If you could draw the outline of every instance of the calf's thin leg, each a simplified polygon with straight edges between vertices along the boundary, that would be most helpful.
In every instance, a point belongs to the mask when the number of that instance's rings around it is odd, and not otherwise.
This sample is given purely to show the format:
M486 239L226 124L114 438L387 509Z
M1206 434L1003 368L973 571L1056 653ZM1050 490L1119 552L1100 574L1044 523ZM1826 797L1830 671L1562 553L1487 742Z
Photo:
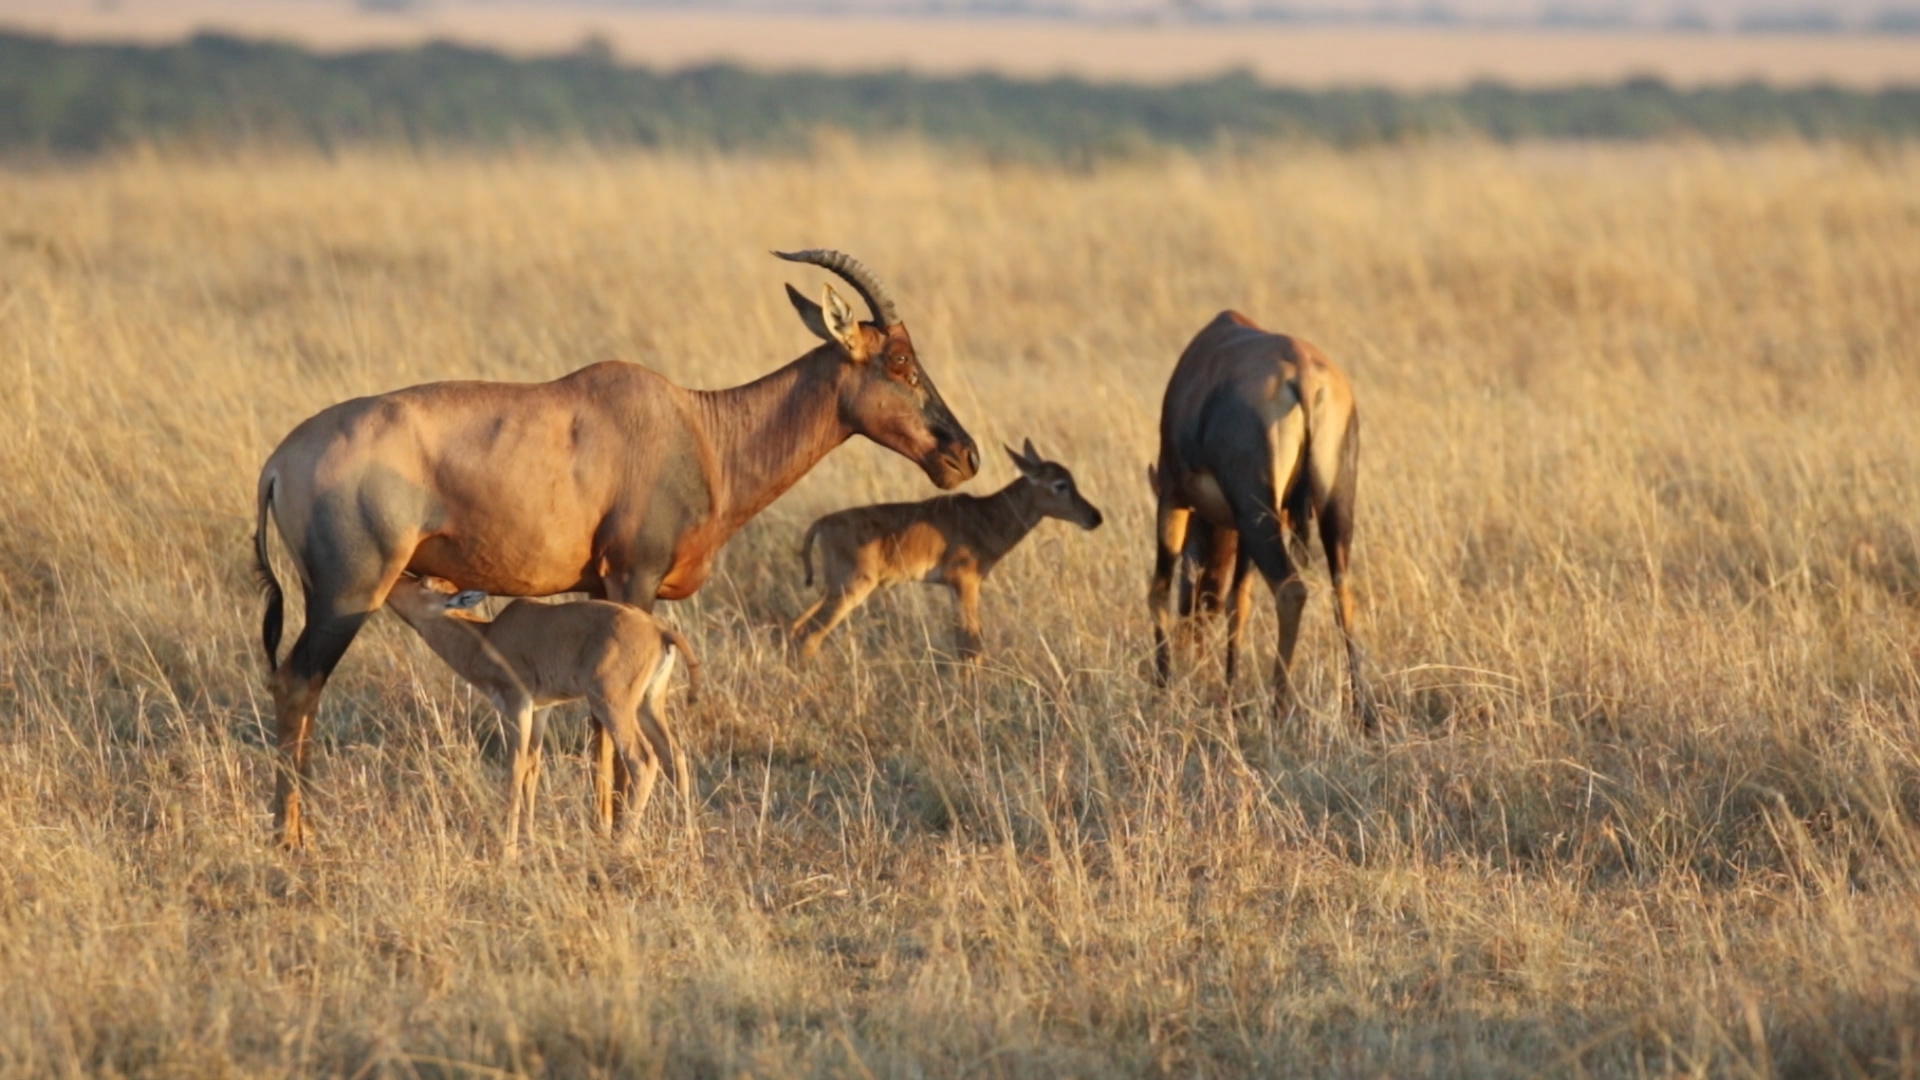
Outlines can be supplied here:
M511 760L510 796L504 844L507 858L517 857L523 810L531 812L528 804L529 774L532 768L532 740L535 724L535 711L531 697L516 693L501 701L501 710L512 717L514 738Z
M674 653L665 653L639 696L637 716L641 733L650 746L666 774L679 786L686 787L686 764L666 719L666 699L675 663Z
M957 611L957 643L959 656L964 660L977 662L982 658L983 642L983 629L979 612L980 592L980 579L977 575L965 574L950 583L956 595Z
M624 760L617 753L605 725L595 722L590 725L588 755L592 764L595 810L602 835L610 835L615 822L615 793L628 787L631 781ZM665 571L638 572L623 564L608 566L601 578L601 589L606 599L634 607L651 614L658 600L658 590ZM665 560L642 559L642 565L671 565L669 550Z
M623 760L619 756L609 731L596 714L591 721L588 752L593 772L594 802L596 817L601 835L611 835L615 821L615 794L631 785L631 780Z
M801 656L805 659L812 659L817 653L825 637L870 595L877 583L873 578L860 577L846 581L829 581L828 591L803 629L800 638Z
M638 708L638 720L642 734L651 747L655 758L672 781L681 799L684 825L689 843L697 846L699 840L695 816L695 796L687 757L681 751L667 718L667 699L671 673L674 665L673 653L668 653L664 657Z
M587 751L592 777L595 818L602 836L610 834L613 822L613 795L615 782L614 747L603 726L596 717L590 722Z
M650 799L660 769L651 747L642 735L638 717L641 702L632 700L614 701L602 699L592 703L595 714L601 717L609 737L624 765L628 782L622 785L616 796L616 834L631 834Z
M804 629L811 620L818 614L825 602L827 596L823 595L821 599L817 600L790 624L788 634L790 641L796 642L800 640Z
M544 749L547 721L551 710L546 708L535 708L532 720L530 759L525 785L524 822L524 834L531 840L533 833L533 822L537 799L537 792L544 765Z

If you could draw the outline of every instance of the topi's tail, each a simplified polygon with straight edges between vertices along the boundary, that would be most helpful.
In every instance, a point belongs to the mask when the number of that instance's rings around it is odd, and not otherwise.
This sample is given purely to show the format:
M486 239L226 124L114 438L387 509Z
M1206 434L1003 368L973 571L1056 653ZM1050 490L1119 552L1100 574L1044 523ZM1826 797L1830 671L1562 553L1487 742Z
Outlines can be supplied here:
M266 598L266 604L262 626L262 642L270 673L277 668L277 652L283 628L284 610L284 593L271 568L268 551L268 522L276 481L276 476L268 474L262 477L257 498L256 530L254 539L255 557L255 577Z
M811 524L805 532L800 550L800 555L805 571L805 586L811 586L814 582L814 573L812 553L816 537L824 519L820 519Z

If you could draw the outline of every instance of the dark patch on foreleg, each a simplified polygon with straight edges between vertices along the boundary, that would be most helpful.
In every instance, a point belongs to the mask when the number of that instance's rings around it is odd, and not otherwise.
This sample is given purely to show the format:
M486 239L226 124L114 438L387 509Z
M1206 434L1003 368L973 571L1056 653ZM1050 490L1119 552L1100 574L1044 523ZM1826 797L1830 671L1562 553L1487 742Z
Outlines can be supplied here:
M371 613L334 614L323 611L312 613L284 663L273 675L272 686L276 717L277 777L273 807L276 833L282 846L295 849L304 845L308 836L303 817L303 793L309 772L311 741L315 712L326 682Z

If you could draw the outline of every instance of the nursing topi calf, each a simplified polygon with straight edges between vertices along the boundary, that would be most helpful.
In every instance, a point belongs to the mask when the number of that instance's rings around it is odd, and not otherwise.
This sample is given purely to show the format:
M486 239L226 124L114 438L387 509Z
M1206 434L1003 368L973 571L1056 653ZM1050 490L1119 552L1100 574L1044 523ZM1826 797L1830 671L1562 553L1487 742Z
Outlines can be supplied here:
M544 726L548 706L585 699L594 723L611 744L623 767L619 806L630 828L646 807L659 772L665 768L691 810L688 767L667 724L665 703L676 654L686 659L691 687L697 693L699 665L683 636L635 607L595 600L556 604L516 599L489 622L472 611L487 595L458 589L435 577L402 579L389 593L386 605L413 628L442 660L514 722L511 788L505 838L508 856L516 852L523 815L529 837L542 756ZM613 831L616 806L612 775L596 762L596 807L603 833Z
M815 655L827 634L879 587L911 581L945 585L957 594L959 653L970 659L980 656L979 588L982 580L1043 518L1052 517L1092 530L1102 524L1102 513L1080 495L1067 468L1039 457L1028 440L1022 453L1007 450L1021 476L990 496L952 495L915 503L885 504L850 509L821 517L807 529L801 551L808 586L813 583L813 547L819 543L825 594L793 624L789 634L805 658Z
M1264 331L1240 314L1228 310L1204 327L1179 358L1163 399L1159 461L1152 475L1157 496L1157 554L1149 601L1154 627L1156 680L1164 685L1170 674L1170 632L1176 614L1171 594L1175 572L1183 558L1194 557L1213 567L1212 588L1218 589L1217 557L1233 536L1235 564L1229 606L1227 677L1231 685L1240 640L1249 611L1250 566L1257 567L1274 592L1280 629L1272 681L1280 709L1291 710L1294 698L1290 667L1308 591L1290 555L1287 533L1292 531L1304 552L1309 519L1317 523L1334 590L1335 616L1346 647L1352 704L1368 730L1376 728L1375 708L1366 685L1348 579L1358 477L1359 422L1352 390L1344 374L1314 346L1296 338ZM1210 533L1194 538L1196 520Z
M936 486L950 490L976 473L977 448L938 394L889 295L864 264L840 252L815 250L779 256L836 273L866 302L873 319L865 321L828 285L819 304L788 287L789 300L819 345L755 382L723 390L688 390L637 364L604 361L547 383L440 382L342 402L300 423L272 453L257 482L255 557L267 600L262 629L276 716L279 772L274 808L282 844L299 847L305 835L301 803L314 715L327 680L364 624L404 574L430 575L497 596L543 596L574 591L651 610L657 599L685 599L702 586L724 541L837 446L858 433L916 462ZM284 612L283 594L266 558L269 516L285 541L306 600L307 621L283 663L276 659Z

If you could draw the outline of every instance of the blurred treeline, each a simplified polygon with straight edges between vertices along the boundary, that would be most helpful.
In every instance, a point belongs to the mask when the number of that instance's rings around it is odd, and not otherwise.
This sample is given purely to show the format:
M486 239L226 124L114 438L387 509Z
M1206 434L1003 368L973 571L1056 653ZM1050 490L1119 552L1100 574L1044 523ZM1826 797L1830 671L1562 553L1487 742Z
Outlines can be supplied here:
M141 142L225 145L231 143L485 145L574 140L610 145L801 148L823 128L867 135L906 134L1010 157L1070 159L1124 154L1163 145L1204 146L1285 138L1352 144L1470 134L1505 140L1532 138L1885 139L1920 134L1920 86L1867 92L1824 86L1784 89L1758 83L1680 90L1651 78L1547 90L1478 84L1459 91L1411 93L1363 89L1312 91L1272 88L1240 73L1163 87L1091 83L1074 79L1018 80L988 75L942 78L908 74L761 73L723 65L666 73L619 65L604 44L590 40L570 55L528 60L450 44L321 55L290 45L205 35L171 46L67 44L43 37L0 33L0 151L76 153Z

